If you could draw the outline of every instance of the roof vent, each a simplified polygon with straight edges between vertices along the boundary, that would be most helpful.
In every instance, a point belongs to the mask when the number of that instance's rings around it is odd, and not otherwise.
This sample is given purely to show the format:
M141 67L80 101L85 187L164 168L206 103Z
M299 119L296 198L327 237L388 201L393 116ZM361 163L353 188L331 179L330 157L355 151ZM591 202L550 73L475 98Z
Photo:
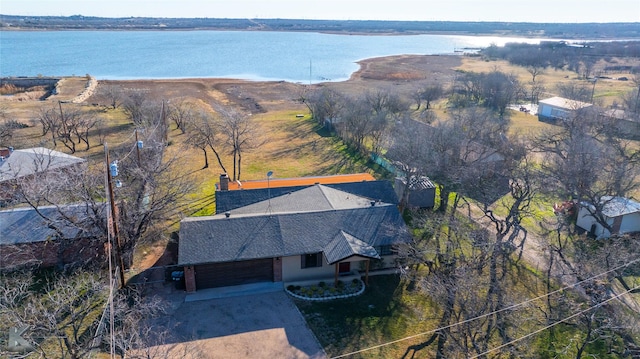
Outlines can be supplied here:
M228 218L230 217L231 213L229 212L225 212L225 217Z

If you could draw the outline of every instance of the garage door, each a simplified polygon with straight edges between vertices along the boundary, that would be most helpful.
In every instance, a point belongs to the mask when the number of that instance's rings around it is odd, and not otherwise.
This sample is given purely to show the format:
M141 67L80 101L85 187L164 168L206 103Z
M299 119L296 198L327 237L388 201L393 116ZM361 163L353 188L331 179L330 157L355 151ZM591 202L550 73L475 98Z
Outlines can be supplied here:
M219 263L195 266L195 273L196 289L210 288L245 284L269 281L273 281L273 261L270 257L269 259L264 259L234 262Z

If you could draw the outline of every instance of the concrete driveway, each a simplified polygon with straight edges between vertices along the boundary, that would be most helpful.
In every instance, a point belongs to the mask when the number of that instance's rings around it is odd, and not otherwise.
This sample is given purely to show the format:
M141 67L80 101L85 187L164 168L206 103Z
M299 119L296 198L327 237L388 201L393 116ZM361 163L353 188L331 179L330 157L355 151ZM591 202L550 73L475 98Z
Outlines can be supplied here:
M323 358L327 357L292 301L283 291L269 293L257 294L189 302L177 301L170 315L161 319L157 324L168 329L171 333L162 346L147 348L152 354L157 353L169 358Z

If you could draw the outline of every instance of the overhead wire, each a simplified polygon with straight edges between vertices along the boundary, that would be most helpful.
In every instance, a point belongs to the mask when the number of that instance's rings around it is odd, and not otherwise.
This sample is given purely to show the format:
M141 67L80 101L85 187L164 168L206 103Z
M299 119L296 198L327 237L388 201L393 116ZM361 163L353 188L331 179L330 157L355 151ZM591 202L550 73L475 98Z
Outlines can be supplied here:
M555 326L599 307L608 302L618 298L633 291L640 289L640 285L629 289L619 294L617 294L603 301L583 310L577 312L553 323L545 326L541 328L515 339L496 347L471 357L468 359L473 359L478 358L511 345Z
M448 329L499 313L517 308L534 301L545 298L554 294L559 293L607 274L629 266L637 262L640 262L640 256L634 259L621 265L564 287L537 297L515 304L508 306L504 308L451 324L420 333L398 339L362 349L332 357L329 359L336 359L343 358L364 352L416 338L422 336L435 333L442 330Z
M107 209L107 225L108 255L109 287L109 295L108 300L110 320L109 321L109 336L110 358L115 358L115 324L114 301L113 303L114 295L114 287L115 283L113 275L112 253L111 251L112 243L111 221L115 220L112 216L111 210ZM106 198L110 198L108 191L108 173L105 171L105 192ZM107 163L106 171L110 170Z

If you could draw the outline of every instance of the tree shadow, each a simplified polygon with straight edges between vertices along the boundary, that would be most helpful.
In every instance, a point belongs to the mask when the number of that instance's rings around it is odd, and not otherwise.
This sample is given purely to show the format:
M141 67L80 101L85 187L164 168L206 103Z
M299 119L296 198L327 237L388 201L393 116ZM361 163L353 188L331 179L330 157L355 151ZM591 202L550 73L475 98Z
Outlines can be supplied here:
M400 358L404 359L408 358L410 359L414 359L415 356L418 351L422 350L426 347L430 345L437 339L439 335L438 333L434 333L428 340L422 343L414 345L408 346L406 351L402 357ZM410 357L407 355L411 354L411 356Z
M159 283L165 283L173 281L172 272L182 270L182 267L177 266L178 256L178 248L177 233L173 232L171 237L159 258L155 262L152 266L133 276L126 282L130 285L150 284ZM177 287L179 287L181 283L177 283Z
M326 138L329 137L333 137L334 135L327 126L324 126L316 125L315 131L318 136Z

